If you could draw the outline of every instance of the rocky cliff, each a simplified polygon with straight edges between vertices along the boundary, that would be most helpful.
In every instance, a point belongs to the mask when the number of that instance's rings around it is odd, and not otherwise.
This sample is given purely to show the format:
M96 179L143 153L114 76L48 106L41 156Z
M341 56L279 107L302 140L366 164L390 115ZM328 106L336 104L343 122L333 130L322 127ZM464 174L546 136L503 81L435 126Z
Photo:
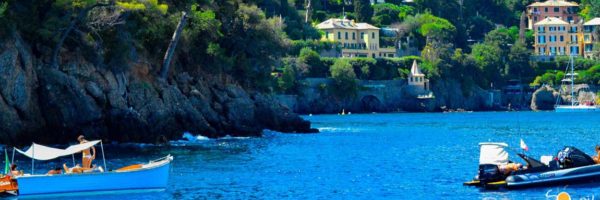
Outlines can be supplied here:
M92 64L76 53L68 54L72 56L57 69L49 67L31 53L26 42L16 34L9 38L1 39L0 46L0 144L14 144L35 142L46 143L64 143L75 140L77 135L84 134L92 138L101 138L108 142L162 142L180 137L184 131L211 137L218 137L227 135L238 136L259 136L264 128L284 132L315 132L308 121L304 120L271 97L257 92L248 92L233 82L226 84L221 81L216 81L209 76L192 76L185 72L176 72L174 78L163 81L154 78L150 71L150 65L144 62L131 63L127 71L116 71Z

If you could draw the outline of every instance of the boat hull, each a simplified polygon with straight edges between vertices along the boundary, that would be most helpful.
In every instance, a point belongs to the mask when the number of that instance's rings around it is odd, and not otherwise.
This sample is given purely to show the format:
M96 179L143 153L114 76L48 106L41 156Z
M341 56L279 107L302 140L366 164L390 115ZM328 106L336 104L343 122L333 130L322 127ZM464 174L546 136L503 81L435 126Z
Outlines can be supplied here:
M584 183L589 182L593 182L600 181L600 164L595 164L597 165L586 166L574 168L559 170L537 173L531 173L516 175L509 176L506 180L506 184L508 188L520 188L527 187L544 186L562 184Z
M599 112L600 110L600 108L593 106L556 106L555 108L555 112Z
M168 180L170 164L170 160L166 160L166 162L155 165L151 168L140 169L132 171L118 172L92 173L73 174L51 175L43 175L23 176L17 178L18 188L19 195L35 195L65 193L90 192L104 191L121 190L154 189L162 189L166 188Z

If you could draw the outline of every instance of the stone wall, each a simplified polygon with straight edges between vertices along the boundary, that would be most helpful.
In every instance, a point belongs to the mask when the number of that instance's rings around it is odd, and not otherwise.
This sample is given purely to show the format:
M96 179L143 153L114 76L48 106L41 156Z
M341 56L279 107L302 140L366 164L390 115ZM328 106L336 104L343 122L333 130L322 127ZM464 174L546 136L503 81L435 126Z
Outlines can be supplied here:
M343 110L347 112L360 113L383 112L399 112L403 111L418 112L440 111L451 110L489 110L498 109L501 98L499 94L490 102L489 92L477 87L470 88L468 91L464 91L459 83L454 80L440 80L432 85L432 95L423 95L418 89L408 85L406 80L383 80L377 81L363 80L359 81L360 89L357 96L351 99L339 99L332 95L328 91L331 86L332 80L324 78L308 78L302 81L303 89L298 95L280 95L276 97L281 101L285 103L286 106L298 113L309 114L332 113L339 113Z

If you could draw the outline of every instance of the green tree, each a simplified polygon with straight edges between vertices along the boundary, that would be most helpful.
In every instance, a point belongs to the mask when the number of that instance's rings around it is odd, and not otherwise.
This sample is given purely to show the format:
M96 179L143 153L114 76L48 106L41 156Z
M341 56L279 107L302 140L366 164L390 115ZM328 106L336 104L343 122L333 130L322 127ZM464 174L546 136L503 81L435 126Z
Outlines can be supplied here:
M521 43L517 43L512 46L508 55L509 62L506 66L505 74L509 74L507 75L514 78L520 78L532 76L534 72L529 62L531 55L531 50L527 49L525 45Z
M297 72L293 65L290 63L288 63L284 66L282 75L278 80L278 85L281 90L285 93L290 94L297 93L296 89L298 84L297 77Z
M405 20L407 24L411 24L407 27L412 28L416 28L416 32L420 34L421 36L426 37L427 41L434 40L446 43L452 42L456 31L456 27L451 23L447 20L433 15L429 13L422 14L418 14L413 17L409 17Z
M580 13L584 18L586 20L591 20L591 19L596 17L600 17L600 0L582 0L580 6L581 7L583 8L581 12Z
M467 29L467 33L470 38L471 39L475 40L479 40L484 38L485 34L494 29L494 23L490 20L488 19L484 16L477 15L468 19L466 27Z
M0 19L3 18L8 6L8 2L4 2L0 4Z
M356 18L359 22L370 22L373 15L373 8L371 7L370 0L354 0L354 11Z
M298 57L299 66L300 70L302 73L311 77L323 77L327 75L328 71L322 64L320 55L315 51L308 47L303 47L305 48L302 48Z
M497 46L485 43L481 43L473 45L471 55L475 61L476 65L478 66L479 70L483 72L483 76L479 80L480 86L486 88L490 87L492 83L497 84L502 80L501 75L504 69L503 65L501 61L501 57L499 54L502 50Z
M373 21L376 25L380 26L385 25L389 25L393 23L403 19L409 15L412 15L414 11L413 7L405 5L397 5L389 3L384 3L382 4L377 4L373 5Z
M357 95L358 89L358 84L356 75L352 66L347 59L339 59L331 66L330 70L331 76L333 80L333 94L340 98L345 99L353 98Z
M280 57L285 54L285 50L290 43L283 31L282 26L277 18L266 18L265 14L255 5L238 4L228 5L228 1L219 1L218 3L224 6L233 6L225 11L220 12L223 16L221 18L223 34L223 38L220 42L220 46L227 50L227 56L234 58L234 67L230 73L248 88L253 88L261 90L268 89L271 78L270 73ZM233 13L230 9L236 10Z
M516 36L517 38L518 36L518 29L517 31L514 35L515 37L511 36L511 35L508 30L508 29L503 28L499 28L491 31L485 35L485 39L484 42L491 45L497 46L502 50L506 52L509 50L510 45L515 43Z
M370 73L370 69L369 65L365 65L360 68L361 74L361 79L366 80L370 79L369 78Z

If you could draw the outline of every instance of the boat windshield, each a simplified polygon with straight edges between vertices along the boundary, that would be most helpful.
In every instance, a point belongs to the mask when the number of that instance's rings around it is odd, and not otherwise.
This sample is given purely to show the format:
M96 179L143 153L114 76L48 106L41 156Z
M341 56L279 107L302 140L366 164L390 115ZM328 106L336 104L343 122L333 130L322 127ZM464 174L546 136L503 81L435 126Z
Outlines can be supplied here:
M550 169L549 166L548 166L541 162L524 154L516 154L520 157L527 163L527 171L530 172L545 171Z

